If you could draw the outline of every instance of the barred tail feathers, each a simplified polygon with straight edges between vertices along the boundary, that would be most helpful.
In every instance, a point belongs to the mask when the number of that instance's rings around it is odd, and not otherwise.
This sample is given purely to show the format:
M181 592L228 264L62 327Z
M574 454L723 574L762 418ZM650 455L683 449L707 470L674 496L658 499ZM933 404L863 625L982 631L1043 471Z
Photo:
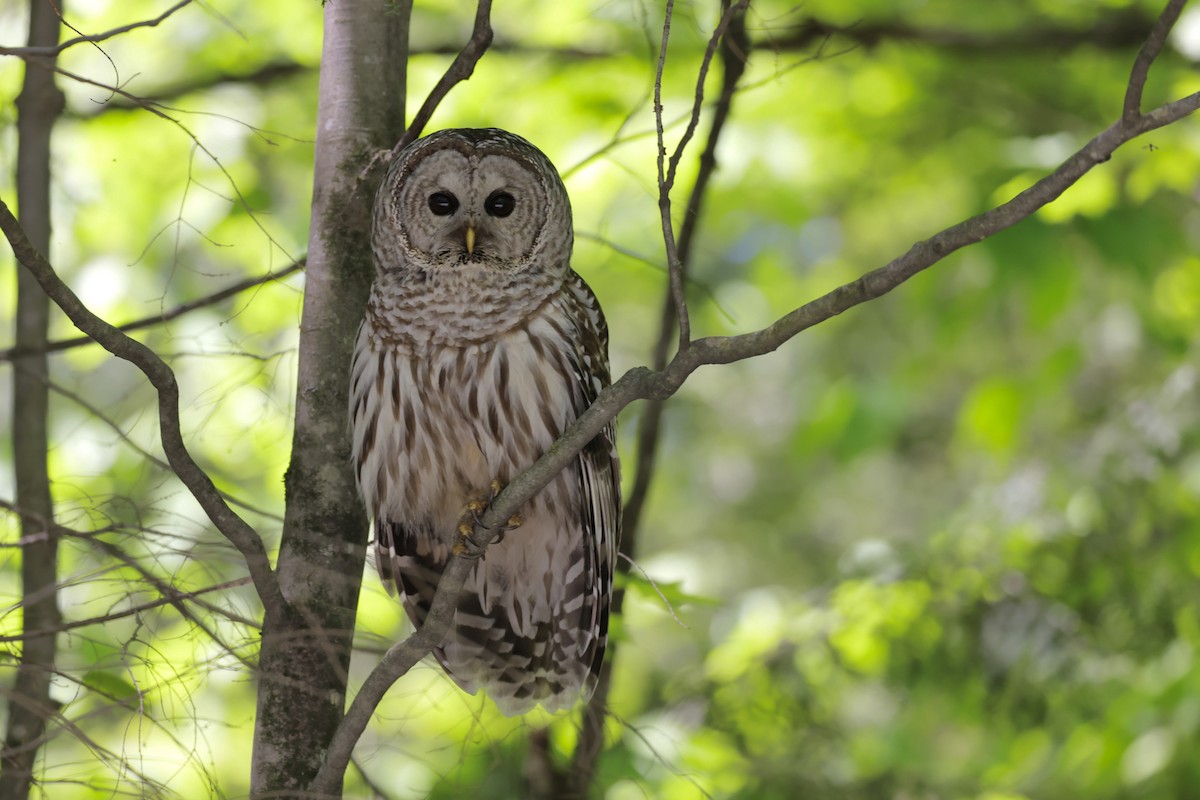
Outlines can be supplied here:
M469 573L448 640L434 651L438 661L459 686L472 695L483 687L502 712L510 717L530 711L539 703L550 712L568 709L594 693L606 643L608 606L611 594L611 576L593 569L577 529L574 536L562 535L551 519L538 514L491 546ZM418 627L424 622L449 554L448 548L432 544L434 538L409 526L385 522L379 526L378 551L381 577L395 580L410 620Z

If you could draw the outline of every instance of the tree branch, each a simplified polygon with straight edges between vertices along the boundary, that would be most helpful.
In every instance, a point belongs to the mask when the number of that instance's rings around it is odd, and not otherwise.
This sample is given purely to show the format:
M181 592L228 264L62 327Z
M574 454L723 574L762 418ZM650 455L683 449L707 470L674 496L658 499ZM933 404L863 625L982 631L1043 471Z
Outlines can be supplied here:
M629 404L642 399L665 399L675 393L695 370L704 365L730 363L772 352L802 331L893 290L908 279L960 249L983 240L1022 221L1058 197L1096 165L1109 160L1116 149L1133 138L1176 121L1200 108L1200 92L1160 107L1129 124L1121 119L1102 132L1053 172L1006 203L949 228L918 244L893 261L800 307L761 330L745 334L696 340L659 372L643 367L631 369L604 391L535 464L514 477L481 517L478 539L485 548L495 535L485 529L501 530L503 523L577 457L578 452ZM424 625L407 639L394 645L366 679L333 738L326 759L310 790L320 795L338 784L355 745L389 686L445 639L452 622L455 604L473 562L457 557L447 565Z
M668 0L664 19L662 36L654 83L654 106L658 152L658 201L669 276L669 293L674 309L674 317L678 324L678 347L682 350L690 346L690 324L685 289L685 271L675 237L670 194L674 186L678 165L698 125L703 106L704 86L710 64L733 16L744 12L750 0L740 0L734 5L723 4L721 19L710 37L699 68L693 104L687 125L669 160L666 156L661 90L674 0Z
M667 0L665 9L659 53L655 73L653 99L657 148L658 194L658 204L668 269L669 291L678 325L678 348L682 350L687 348L690 342L690 321L687 308L680 262L673 230L670 193L674 181L675 167L683 145L693 130L699 105L694 107L688 129L675 152L668 168L664 134L662 94L662 84L675 0Z
M984 32L975 30L915 27L892 21L863 21L848 25L840 25L817 18L808 18L788 28L783 35L769 35L753 43L753 48L778 52L803 49L834 37L845 39L868 49L890 42L907 42L945 49L976 53L1012 53L1042 51L1061 53L1064 49L1084 46L1117 49L1137 46L1146 40L1155 20L1134 10L1108 14L1098 23L1089 28L1027 23L1002 32Z
M745 26L745 8L730 15L730 0L722 0L722 14L728 21L719 49L722 78L721 90L714 107L710 128L699 162L698 172L689 196L678 239L678 254L683 280L689 280L693 242L709 185L717 166L716 149L731 111L738 84L745 70L750 46ZM627 557L618 561L617 570L627 573L637 553L641 519L656 466L665 400L648 400L640 416L636 436L636 464L633 481L622 515L622 554ZM611 665L619 648L616 643L610 643L609 663L595 692L584 711L578 740L566 779L570 796L585 796L604 743L604 723L610 686ZM670 290L664 293L659 334L652 356L653 369L660 371L665 368L675 328L674 302ZM620 613L623 603L623 591L613 598L612 613Z
M176 306L164 312L114 326L117 330L126 333L151 327L171 321L196 310L217 304L242 292L270 282L280 280L304 268L306 258L302 257L280 271L244 279L214 293ZM96 343L90 336L81 336L49 342L37 352L49 353L56 352ZM0 350L0 361L9 361L28 352L15 347Z
M44 291L78 328L114 355L133 364L146 376L158 392L159 422L163 449L173 470L197 501L213 524L241 553L268 617L282 613L285 605L261 539L251 526L228 506L209 477L195 462L183 441L179 415L179 390L173 371L151 350L93 314L59 278L50 264L32 245L6 204L0 199L0 225L19 262L33 274Z
M492 0L479 0L472 35L425 100L400 140L392 150L392 156L396 155L406 146L420 137L425 126L429 121L440 103L455 85L470 78L476 65L490 46L493 38L493 33L490 23L490 15Z
M1140 116L1143 92L1151 65L1159 54L1166 41L1168 34L1176 22L1188 0L1169 0L1168 4L1159 18L1136 56L1132 69L1124 101L1122 120L1127 124L1133 124Z
M99 34L80 36L52 46L0 47L0 55L11 55L25 58L36 57L52 57L73 46L86 43L97 43L136 29L146 27L155 27L186 6L191 4L194 0L180 0L176 4L155 18L124 25Z

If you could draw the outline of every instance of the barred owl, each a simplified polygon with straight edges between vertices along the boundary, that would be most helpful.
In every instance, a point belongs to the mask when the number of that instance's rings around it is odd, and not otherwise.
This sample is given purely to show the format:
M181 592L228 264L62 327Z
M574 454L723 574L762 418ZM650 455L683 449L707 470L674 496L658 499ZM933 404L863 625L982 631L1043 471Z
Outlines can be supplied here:
M358 486L374 523L377 566L385 585L398 587L406 613L416 626L422 623L456 543L467 502L531 465L609 382L606 323L595 295L569 265L573 239L570 204L564 185L548 158L525 139L497 129L455 129L437 132L404 149L390 167L375 201L372 240L377 273L353 355L350 402ZM515 716L540 704L551 712L567 708L594 691L604 656L620 515L619 466L611 424L521 510L523 523L493 543L473 565L448 638L434 652L443 669L469 694L483 687L504 713Z

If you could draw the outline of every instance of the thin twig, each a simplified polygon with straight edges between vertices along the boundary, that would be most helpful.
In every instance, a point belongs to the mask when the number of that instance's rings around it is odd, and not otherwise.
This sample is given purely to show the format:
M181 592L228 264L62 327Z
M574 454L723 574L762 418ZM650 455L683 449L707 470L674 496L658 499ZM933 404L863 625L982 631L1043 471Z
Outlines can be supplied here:
M1187 0L1170 0L1135 58L1124 99L1122 120L1127 124L1133 124L1140 116L1143 93L1150 67L1161 51L1171 30L1186 4Z
M1152 28L1155 19L1132 9L1105 13L1100 21L1090 27L1056 25L1037 20L1037 25L1027 22L1002 31L986 31L961 28L918 27L891 20L871 21L865 20L845 25L814 17L804 19L779 31L766 30L763 38L754 42L753 48L777 52L807 49L814 44L822 44L834 37L851 42L854 46L870 49L889 43L914 43L926 47L978 55L1009 55L1050 52L1058 56L1068 49L1081 47L1117 50L1142 45Z
M169 463L155 456L135 442L119 425L99 408L80 395L54 382L48 382L48 388L78 405L109 428L129 447L140 456L161 469L171 471ZM253 505L224 490L219 490L221 494L231 505L256 514L262 517L282 522L283 518L278 514Z
M669 161L665 183L668 192L673 189L678 166L688 145L699 123L704 99L704 87L711 62L720 44L723 40L726 29L735 15L743 13L749 4L749 0L740 0L735 5L724 7L721 19L711 35L704 52L698 72L692 110L686 128ZM657 83L661 84L661 74ZM660 60L660 71L663 62Z
M179 413L179 389L174 373L167 364L145 345L131 338L91 312L58 276L48 261L32 246L6 204L0 199L0 225L19 262L33 273L44 291L78 328L94 339L112 354L133 364L146 376L158 392L159 422L163 449L173 470L190 492L216 527L241 552L268 617L282 613L286 605L273 572L262 540L254 529L227 505L210 478L194 460L183 441Z
M682 279L687 283L694 239L708 186L717 166L715 154L718 142L730 113L734 96L745 67L744 56L747 40L743 17L739 16L727 32L728 40L722 52L723 77L721 93L715 106L709 136L699 160L699 167L681 226L678 244L679 265ZM655 464L663 406L662 401L650 400L639 422L636 450L638 457L633 484L625 505L622 526L624 546L631 555L635 553L639 522ZM669 290L663 298L659 336L651 355L651 367L658 372L666 367L675 326L677 303Z
M212 150L202 143L196 134L179 120L167 113L166 107L132 94L116 86L106 84L54 66L53 70L57 73L80 83L103 89L134 103L140 108L170 123L185 134L193 143L194 147L205 154L224 176L232 189L239 205L244 209L250 219L272 245L276 247L294 263L299 262L272 235L261 222L229 171Z
M245 279L209 295L179 305L166 311L115 326L117 330L127 333L169 322L193 311L219 303L242 292L270 282L280 280L305 267L305 256L299 259L280 271ZM58 352L77 347L97 343L87 335L49 342L40 352ZM0 350L0 361L9 361L26 353L14 347Z
M678 325L678 347L680 351L686 350L690 343L690 324L682 275L682 269L677 249L672 218L670 194L674 177L674 167L667 168L662 97L662 85L675 0L667 0L654 82L654 107L657 153L658 206L668 268L669 290L675 310L675 315Z
M467 80L473 73L475 67L492 42L493 32L490 23L490 15L492 0L479 0L472 35L441 78L427 97L400 140L391 152L393 156L418 138L441 102L453 87L460 82Z
M175 608L182 618L190 622L229 655L252 671L256 665L248 658L238 653L235 648L224 641L219 634L186 605L184 601L190 599L211 613L215 609L224 617L223 610L195 597L189 597L189 593L181 592L164 580L154 575L118 546L97 537L88 537L89 543L106 554L138 572L160 595L165 603ZM250 579L240 579L237 583L246 583Z
M123 610L100 616L66 622L50 630L40 630L14 635L0 636L0 643L16 642L44 636L53 636L59 633L79 628L102 624L122 619L184 600L192 600L204 594L240 587L250 582L248 576L192 591L182 591L172 588L170 594Z
M680 230L678 249L682 278L689 281L692 246L709 184L717 166L716 149L730 113L739 82L745 70L749 44L745 24L744 4L742 13L729 15L729 0L723 0L722 5L725 33L721 40L722 87L714 108L710 128ZM636 463L633 482L622 515L622 560L618 565L619 570L627 572L629 566L635 566L642 517L655 469L665 406L665 400L648 400L640 416L636 436ZM584 711L578 743L571 761L572 784L578 794L583 794L595 772L596 763L603 748L604 722L608 712L611 664L620 648L613 645L604 677ZM653 368L660 371L667 365L668 352L675 327L675 304L669 290L663 297L659 337L652 354ZM613 613L619 613L623 605L623 593L614 599ZM677 621L674 610L664 601Z
M84 35L66 41L54 46L6 47L0 45L0 55L11 55L25 58L54 56L75 45L87 43L97 43L136 29L146 27L155 27L180 10L193 2L193 0L181 0L173 6L154 19L140 21L115 28L100 34Z
M654 106L658 152L657 157L660 217L668 266L670 294L678 327L678 349L685 350L690 344L690 319L687 307L683 262L675 238L670 194L674 186L678 166L699 122L704 100L704 86L711 61L733 16L744 12L750 0L742 0L731 6L725 5L720 21L710 37L699 69L693 104L686 128L668 161L666 157L661 90L674 0L668 0L654 84Z

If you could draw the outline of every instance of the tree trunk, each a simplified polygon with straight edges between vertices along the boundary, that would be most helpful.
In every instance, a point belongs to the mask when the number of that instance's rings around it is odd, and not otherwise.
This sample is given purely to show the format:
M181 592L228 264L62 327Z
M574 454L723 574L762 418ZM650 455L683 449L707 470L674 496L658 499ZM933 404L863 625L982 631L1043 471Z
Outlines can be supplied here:
M47 463L48 367L46 349L50 301L30 272L18 267L15 347L26 354L14 359L13 447L17 505L21 512L23 628L26 633L56 631L62 619L57 596L57 536L52 526L53 514ZM55 83L51 60L27 62L22 90L17 100L18 120L17 192L19 220L30 240L43 255L50 252L50 141L52 128L65 103ZM33 782L33 767L46 733L47 721L57 713L49 695L57 642L55 635L40 635L24 639L0 765L0 799L26 800ZM61 22L53 5L42 0L31 0L29 46L56 46Z
M360 2L329 2L324 5L325 31L319 93L313 200L299 355L299 368L292 459L285 480L287 506L277 572L289 608L280 619L265 620L260 661L260 678L252 776L252 796L300 796L318 770L331 737L343 713L351 643L367 541L367 522L357 495L351 463L347 399L351 351L373 275L369 236L375 180L363 178L372 159L398 141L403 129L406 56L410 2L367 0Z

